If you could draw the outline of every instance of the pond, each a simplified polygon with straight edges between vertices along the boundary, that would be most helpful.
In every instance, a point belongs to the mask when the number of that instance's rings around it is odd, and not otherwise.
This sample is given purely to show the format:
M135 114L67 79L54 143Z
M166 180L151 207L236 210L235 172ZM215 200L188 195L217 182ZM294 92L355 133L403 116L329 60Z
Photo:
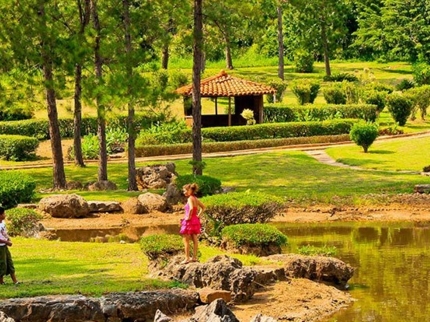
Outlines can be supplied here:
M288 224L276 225L289 239L289 245L285 251L297 252L298 247L307 245L320 246L335 246L337 250L337 257L355 268L354 276L349 282L349 292L357 301L350 307L339 312L325 321L359 321L430 321L430 223L420 224L404 223L330 223L328 224L312 224L308 225Z

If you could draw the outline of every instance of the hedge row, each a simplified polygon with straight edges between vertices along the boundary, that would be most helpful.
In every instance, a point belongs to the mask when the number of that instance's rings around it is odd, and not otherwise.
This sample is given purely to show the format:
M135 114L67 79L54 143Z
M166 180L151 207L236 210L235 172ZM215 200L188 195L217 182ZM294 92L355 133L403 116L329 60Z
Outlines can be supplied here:
M340 135L314 136L308 137L301 137L278 139L250 140L227 142L203 142L202 149L204 153L211 153L233 151L249 149L259 149L263 148L287 146L305 144L322 144L349 141L350 139L349 134L342 134ZM184 143L182 144L160 145L145 145L136 147L136 157L143 157L165 155L188 154L193 153L193 148L192 143Z
M31 202L35 192L36 185L34 180L29 176L23 173L18 172L14 171L4 171L0 171L0 202L4 208L8 209L14 207L20 203L26 203Z
M35 155L36 150L40 142L35 138L30 137L26 136L16 135L0 135L0 158L7 160L18 161L27 160Z
M34 137L40 140L50 140L49 128L49 124L48 120L42 119L30 119L28 120L0 122L0 134L16 134ZM97 117L82 117L81 132L81 136L97 133ZM58 119L61 137L66 138L73 137L74 120L69 118ZM145 114L136 114L135 119L137 126L137 132L144 128L148 128L153 123L162 119L160 117L144 115ZM123 129L126 128L127 115L120 115L108 120L107 119L106 124L108 128L119 128Z
M314 105L307 105L303 106L297 105L288 106L276 105L266 105L264 109L264 123L285 122L321 121L333 119L362 119L373 122L376 120L377 114L377 106L368 104L348 104L344 105L334 104L318 105L312 104Z

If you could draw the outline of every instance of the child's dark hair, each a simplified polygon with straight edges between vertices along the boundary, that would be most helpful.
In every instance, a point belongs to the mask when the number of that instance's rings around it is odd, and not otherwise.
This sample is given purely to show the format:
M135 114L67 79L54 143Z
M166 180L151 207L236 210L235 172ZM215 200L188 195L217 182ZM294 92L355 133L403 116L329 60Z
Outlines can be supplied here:
M5 210L1 205L0 208L0 215L4 214Z
M192 184L187 184L183 186L183 189L187 190L191 190L193 194L196 194L199 188L197 184L198 183L190 183Z

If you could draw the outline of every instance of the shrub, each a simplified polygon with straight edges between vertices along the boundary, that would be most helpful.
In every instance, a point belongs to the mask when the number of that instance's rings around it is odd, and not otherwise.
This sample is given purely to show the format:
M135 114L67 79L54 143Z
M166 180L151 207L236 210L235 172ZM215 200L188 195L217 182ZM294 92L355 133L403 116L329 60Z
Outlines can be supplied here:
M173 255L177 254L183 250L183 242L181 236L177 235L169 234L164 234L160 235L152 235L146 236L141 238L140 242L140 246L145 255L151 260L157 259L159 257L165 255Z
M359 101L360 94L359 87L354 83L349 82L347 81L343 81L342 84L342 88L346 98L346 103L349 104L357 104Z
M20 172L0 171L0 201L3 206L7 209L15 207L18 203L26 203L31 201L34 195L36 186L35 182L32 178L25 174Z
M381 92L386 92L389 94L390 94L394 91L394 87L388 84L375 82L371 82L373 83L370 83L365 86L365 90L375 90Z
M429 64L423 62L419 62L412 65L412 70L414 82L419 86L424 85L430 85L430 65L427 65Z
M393 94L388 95L386 99L386 103L387 107L393 118L400 126L404 126L407 120L411 114L413 104L411 100L406 97L396 93L391 93Z
M161 144L172 144L179 143L192 142L192 130L186 126L185 122L181 122L161 123L158 122L149 128L145 130L140 132L136 141L136 145Z
M302 73L312 73L313 71L314 58L312 53L307 50L301 49L299 49L295 51L294 56L294 62L295 72Z
M320 87L320 83L314 80L304 79L303 80L299 80L291 82L291 89L297 98L298 104L303 105L309 103L313 103L315 99L318 94Z
M426 85L410 89L405 92L405 96L411 100L412 101L412 105L411 118L415 120L415 115L418 110L420 111L421 119L424 120L427 114L427 109L430 104L430 85Z
M275 96L276 102L282 102L282 99L285 91L287 87L287 83L285 81L279 80L281 81L272 81L267 84L272 87L276 90ZM274 101L274 96L272 95L266 95L266 99L268 103L273 103Z
M276 227L266 224L240 224L228 226L222 229L221 235L223 240L227 240L233 243L236 248L240 247L244 245L259 246L265 246L270 244L274 244L278 246L282 246L287 244L287 237L279 231Z
M256 122L254 116L254 112L252 110L248 109L244 109L240 115L246 120L246 124L248 125L252 125L256 124Z
M27 109L20 107L9 107L2 110L0 110L0 121L16 121L20 120L31 119L33 115L31 111Z
M323 95L325 99L328 104L346 104L346 97L341 84L337 83L335 83L330 85L323 89Z
M377 113L381 113L385 107L386 99L387 92L381 91L372 90L368 90L363 92L363 101L367 104L371 104L377 106Z
M9 223L8 227L8 231L11 236L16 236L31 237L35 235L39 230L38 226L38 222L42 219L42 215L31 209L21 208L15 208L7 210L7 219Z
M325 75L323 78L324 81L331 82L340 82L345 81L352 82L356 82L359 80L358 77L352 74L348 73L335 73L331 75Z
M128 134L125 128L108 128L106 132L106 140L107 150L108 154L118 153L119 152L123 152L125 149L127 143L128 135Z
M203 196L207 196L215 194L221 191L221 182L219 179L204 175L180 175L174 180L178 188L182 188L184 185L192 183L197 183L199 187L199 190L197 194L199 197Z
M40 142L35 138L30 137L26 136L16 135L0 135L0 157L6 160L19 161L25 160L34 159L35 157L36 150Z
M368 149L378 136L378 126L373 123L367 123L359 122L354 125L351 130L350 135L351 140L355 142L358 145L363 147L365 153L367 153Z
M411 80L407 79L403 79L395 86L396 90L400 91L404 91L415 87L415 83Z

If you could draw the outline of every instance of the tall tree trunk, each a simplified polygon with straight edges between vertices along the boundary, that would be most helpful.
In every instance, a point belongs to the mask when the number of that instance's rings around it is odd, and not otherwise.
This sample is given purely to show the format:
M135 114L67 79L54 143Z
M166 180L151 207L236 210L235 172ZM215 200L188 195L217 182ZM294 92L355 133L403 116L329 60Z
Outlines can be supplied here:
M283 80L284 80L284 49L283 28L283 12L282 8L279 4L277 8L278 36L278 77Z
M225 50L226 68L230 70L234 69L233 62L232 63L231 47L230 42L228 36L226 36L225 39L226 44L225 49Z
M193 49L193 77L192 92L193 114L193 127L192 131L193 143L193 173L197 175L202 175L203 171L202 160L202 149L201 126L201 93L200 89L201 77L202 50L203 46L203 27L202 4L202 0L194 0L194 23L193 38L194 42Z
M137 187L136 175L135 152L135 142L136 138L135 123L135 116L134 101L131 97L128 104L127 130L128 134L128 191L134 191L138 190ZM130 16L130 0L123 0L123 13L124 35L125 49L127 58L126 59L126 72L128 83L127 93L129 97L132 96L132 89L131 82L133 78L133 71L131 58L132 50L131 36L130 29L131 25ZM167 61L166 63L166 70L167 68Z
M98 93L96 99L97 111L98 129L97 133L99 142L99 158L98 177L98 181L104 181L108 179L107 170L107 155L106 132L105 110L105 106L101 103L101 95L102 94ZM103 63L100 51L101 35L101 28L98 15L97 0L92 0L92 16L94 27L96 34L94 52L95 69L95 73L97 80L98 85L101 85L103 80L102 75L102 69Z
M75 67L75 81L74 104L74 127L73 131L74 139L74 157L75 165L82 167L86 167L83 160L81 138L82 111L81 99L81 95L82 89L81 85L82 75L82 66L78 63Z
M82 90L82 63L77 63L75 67L75 81L74 104L74 157L75 165L82 167L86 166L85 165L83 159L82 151L81 136L82 112L81 96ZM77 4L79 11L80 26L79 33L80 38L82 39L86 27L90 21L90 9L91 7L90 0L77 0Z
M53 189L66 189L67 185L66 181L62 149L61 138L58 120L58 113L56 103L56 97L55 90L53 86L54 82L52 57L50 55L50 50L49 45L45 40L42 34L41 47L41 53L43 68L43 74L45 86L49 124L49 130L53 160ZM39 15L41 19L43 29L46 30L45 6L42 1L39 8Z
M326 26L323 20L321 31L321 35L323 47L324 60L325 66L325 71L327 76L330 76L331 74L330 62L329 57L328 41L327 36Z
M162 68L166 70L168 69L169 55L169 44L167 42L163 45L162 52Z

